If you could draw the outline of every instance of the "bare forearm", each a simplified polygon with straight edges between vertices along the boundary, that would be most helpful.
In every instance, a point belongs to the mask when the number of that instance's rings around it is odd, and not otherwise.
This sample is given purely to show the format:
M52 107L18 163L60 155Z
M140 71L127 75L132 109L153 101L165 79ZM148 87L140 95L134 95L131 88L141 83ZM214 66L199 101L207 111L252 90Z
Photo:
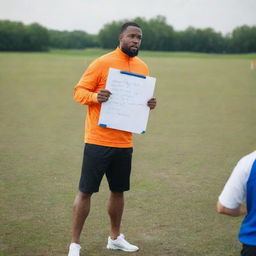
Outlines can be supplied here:
M217 212L221 214L224 214L229 215L235 217L237 217L245 214L246 212L245 208L241 205L239 207L232 209L228 208L224 206L218 201L217 204Z

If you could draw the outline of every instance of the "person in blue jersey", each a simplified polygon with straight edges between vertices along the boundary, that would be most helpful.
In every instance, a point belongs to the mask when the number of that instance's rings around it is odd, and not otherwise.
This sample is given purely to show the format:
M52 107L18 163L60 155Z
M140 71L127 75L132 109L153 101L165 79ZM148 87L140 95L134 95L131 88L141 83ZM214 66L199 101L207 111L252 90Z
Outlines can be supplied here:
M232 216L237 216L246 215L241 225L239 235L239 239L243 246L241 253L242 256L256 256L256 151L255 151L245 156L238 162L224 187L224 188L219 197L217 204L217 210L219 213L226 214ZM246 208L242 205L245 200L246 202Z

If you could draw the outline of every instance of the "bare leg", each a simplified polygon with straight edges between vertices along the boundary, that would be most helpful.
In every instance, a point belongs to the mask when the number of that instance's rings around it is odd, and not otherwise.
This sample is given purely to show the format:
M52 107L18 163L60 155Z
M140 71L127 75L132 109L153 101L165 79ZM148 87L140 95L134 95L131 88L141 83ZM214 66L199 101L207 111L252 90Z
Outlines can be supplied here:
M116 239L120 234L120 230L121 222L124 206L124 196L122 192L111 192L108 204L108 213L110 217L111 227L111 231L110 235L112 239Z
M91 194L84 193L79 191L75 199L73 209L73 214L72 233L72 243L78 243L78 245L80 241L80 237L84 223L89 213L90 209L90 204Z

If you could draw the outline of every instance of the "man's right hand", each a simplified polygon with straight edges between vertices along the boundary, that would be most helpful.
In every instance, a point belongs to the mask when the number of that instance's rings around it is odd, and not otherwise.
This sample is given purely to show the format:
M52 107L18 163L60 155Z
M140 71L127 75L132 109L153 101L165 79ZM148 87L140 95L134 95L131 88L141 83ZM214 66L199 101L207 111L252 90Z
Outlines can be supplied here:
M109 98L111 94L111 92L105 89L100 90L97 94L97 99L99 103L105 102L108 101Z

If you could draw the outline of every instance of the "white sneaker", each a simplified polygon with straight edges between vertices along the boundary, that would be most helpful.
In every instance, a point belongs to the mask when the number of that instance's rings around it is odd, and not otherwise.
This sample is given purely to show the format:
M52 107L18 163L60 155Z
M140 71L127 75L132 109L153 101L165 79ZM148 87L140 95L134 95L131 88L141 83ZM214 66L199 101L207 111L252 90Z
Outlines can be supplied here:
M81 246L79 244L75 243L71 243L69 249L69 251L68 256L80 256L80 252Z
M116 240L112 240L111 237L108 237L108 240L107 249L120 250L128 252L134 252L139 250L140 249L136 246L131 244L127 241L126 242L125 238L123 234L120 234L117 238Z

